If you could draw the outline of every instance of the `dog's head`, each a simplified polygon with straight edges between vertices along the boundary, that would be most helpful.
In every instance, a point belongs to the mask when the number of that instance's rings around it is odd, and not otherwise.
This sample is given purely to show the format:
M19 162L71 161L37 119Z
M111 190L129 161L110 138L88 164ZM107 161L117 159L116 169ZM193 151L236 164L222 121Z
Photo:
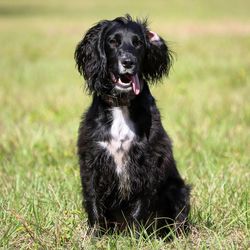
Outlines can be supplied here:
M87 82L87 88L90 93L95 92L102 94L112 94L129 93L137 96L141 91L143 87L143 79L151 82L155 82L160 79L164 74L168 74L171 64L171 53L163 39L153 32L148 30L146 21L134 21L128 14L126 17L119 17L111 21L105 20L100 22L93 27L89 29L76 48L75 54L75 58L78 69Z

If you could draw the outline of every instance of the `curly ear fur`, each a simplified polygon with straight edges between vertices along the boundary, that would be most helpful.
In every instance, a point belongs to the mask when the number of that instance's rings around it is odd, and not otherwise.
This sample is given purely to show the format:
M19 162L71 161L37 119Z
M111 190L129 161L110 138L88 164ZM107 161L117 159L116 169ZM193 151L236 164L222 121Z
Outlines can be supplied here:
M145 58L143 68L143 74L146 80L154 82L161 79L165 74L168 75L170 68L172 65L172 60L173 58L172 53L169 49L165 41L160 37L158 37L158 40L151 40L148 34L147 37L147 45ZM146 32L149 33L149 31Z
M87 89L90 94L95 91L96 92L100 92L101 89L105 88L104 81L101 81L105 78L106 72L106 56L104 50L104 43L103 34L105 29L110 22L105 20L98 23L94 26L88 30L83 38L78 44L76 48L74 56L78 70L83 76L87 83Z

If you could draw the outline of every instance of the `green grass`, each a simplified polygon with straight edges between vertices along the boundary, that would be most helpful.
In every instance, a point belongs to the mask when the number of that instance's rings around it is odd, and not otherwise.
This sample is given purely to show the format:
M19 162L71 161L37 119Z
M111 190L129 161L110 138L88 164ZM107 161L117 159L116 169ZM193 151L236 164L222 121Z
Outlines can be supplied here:
M0 190L0 248L7 249L178 249L246 249L250 247L249 191L250 187L250 106L249 102L250 88L250 34L249 1L141 1L30 1L6 1L0 3ZM75 147L80 116L89 104L90 98L83 93L82 81L75 68L73 57L75 46L89 26L103 18L111 18L128 12L136 16L149 16L151 29L161 34L170 44L177 56L169 78L162 81L166 83L153 88L154 95L158 101L164 124L174 143L174 151L181 174L193 186L191 215L192 227L189 236L176 239L169 243L153 238L141 238L136 240L134 236L116 234L97 239L93 239L87 235L86 215L81 206L81 192L79 174Z

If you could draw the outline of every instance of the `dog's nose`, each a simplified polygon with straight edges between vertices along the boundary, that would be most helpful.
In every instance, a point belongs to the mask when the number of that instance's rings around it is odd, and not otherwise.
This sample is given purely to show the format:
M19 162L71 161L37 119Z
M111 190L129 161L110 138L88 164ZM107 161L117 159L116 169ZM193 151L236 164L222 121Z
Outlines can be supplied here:
M135 65L135 60L131 58L125 58L121 60L121 63L124 68L129 69L133 68Z

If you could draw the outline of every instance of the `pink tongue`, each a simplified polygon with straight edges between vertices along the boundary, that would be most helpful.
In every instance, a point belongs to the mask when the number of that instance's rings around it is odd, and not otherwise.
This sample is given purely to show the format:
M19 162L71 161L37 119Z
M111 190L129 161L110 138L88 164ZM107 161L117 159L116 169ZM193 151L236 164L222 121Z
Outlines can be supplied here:
M140 93L140 84L139 79L137 74L133 76L132 77L131 81L132 79L132 85L134 93L137 95Z

